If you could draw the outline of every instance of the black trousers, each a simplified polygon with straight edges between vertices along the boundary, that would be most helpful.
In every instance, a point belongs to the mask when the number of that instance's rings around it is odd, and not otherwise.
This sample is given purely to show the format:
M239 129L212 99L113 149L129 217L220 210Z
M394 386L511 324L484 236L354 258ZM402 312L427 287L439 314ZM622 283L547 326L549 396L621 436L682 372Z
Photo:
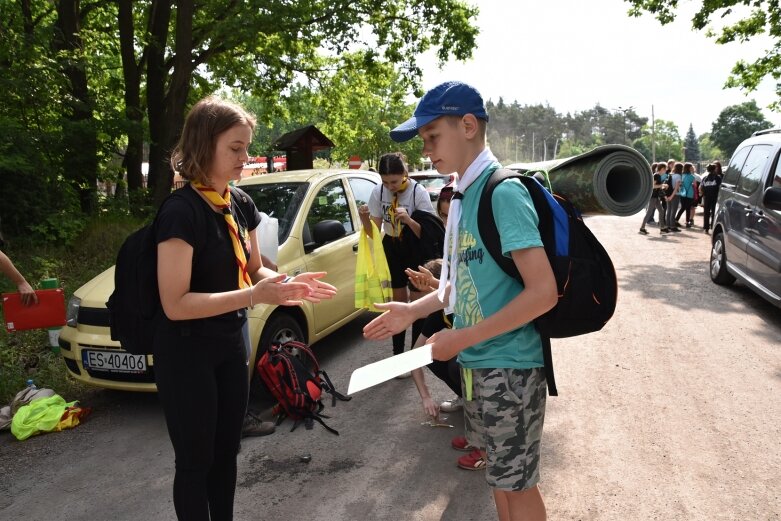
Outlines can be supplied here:
M456 356L447 361L434 360L427 366L431 372L447 385L459 398L462 397L462 391L459 370L459 366L456 360Z
M155 338L154 353L155 377L175 455L174 504L179 521L227 521L233 519L233 508L237 471L236 461L248 396L248 382L245 344L240 327L232 334L209 338L201 336L183 336L179 330L169 325L161 325Z
M715 212L717 200L717 195L712 197L704 197L703 205L704 207L704 219L703 228L708 231L715 220Z

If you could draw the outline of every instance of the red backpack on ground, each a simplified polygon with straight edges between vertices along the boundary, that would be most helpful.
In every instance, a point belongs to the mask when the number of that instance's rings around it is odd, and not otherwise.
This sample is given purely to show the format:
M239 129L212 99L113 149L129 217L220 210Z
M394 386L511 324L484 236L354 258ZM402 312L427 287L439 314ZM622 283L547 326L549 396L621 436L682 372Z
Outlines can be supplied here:
M311 429L315 420L337 436L339 432L326 425L322 418L329 418L321 412L325 408L321 400L323 391L332 395L332 406L336 406L336 400L349 401L352 397L347 397L336 391L327 374L321 369L315 356L308 346L300 342L291 341L281 345L275 343L258 361L256 369L261 379L278 403L273 411L277 416L277 425L281 424L285 417L290 417L294 422L291 433L303 419L306 429Z

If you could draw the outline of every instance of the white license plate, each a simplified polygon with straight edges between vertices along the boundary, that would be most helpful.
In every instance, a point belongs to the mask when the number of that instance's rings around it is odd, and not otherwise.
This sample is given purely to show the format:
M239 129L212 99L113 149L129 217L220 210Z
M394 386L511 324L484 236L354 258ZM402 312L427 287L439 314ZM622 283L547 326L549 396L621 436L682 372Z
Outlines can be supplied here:
M82 350L82 357L83 365L92 369L114 372L131 373L145 373L147 369L146 360L146 355L136 355L124 352L107 351L97 350Z

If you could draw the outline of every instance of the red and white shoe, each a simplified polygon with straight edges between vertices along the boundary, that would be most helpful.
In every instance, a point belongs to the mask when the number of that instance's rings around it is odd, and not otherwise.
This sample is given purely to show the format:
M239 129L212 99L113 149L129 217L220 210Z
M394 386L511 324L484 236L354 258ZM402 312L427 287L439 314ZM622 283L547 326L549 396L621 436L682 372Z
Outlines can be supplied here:
M456 436L451 441L451 445L455 450L472 452L476 447L471 446L468 442L464 436Z
M457 463L458 467L467 470L481 470L485 469L486 463L485 459L482 456L479 449L475 448L473 451L466 455L458 458Z

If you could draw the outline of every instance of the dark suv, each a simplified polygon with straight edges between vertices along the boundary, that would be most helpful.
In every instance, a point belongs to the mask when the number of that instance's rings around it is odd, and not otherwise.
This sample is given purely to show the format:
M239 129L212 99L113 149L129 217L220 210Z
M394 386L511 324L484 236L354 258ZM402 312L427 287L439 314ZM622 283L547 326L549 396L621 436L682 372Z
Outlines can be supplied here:
M756 132L737 148L724 175L718 197L718 207L713 231L710 261L710 277L716 284L727 285L738 279L774 305L781 307L781 129L769 129Z

